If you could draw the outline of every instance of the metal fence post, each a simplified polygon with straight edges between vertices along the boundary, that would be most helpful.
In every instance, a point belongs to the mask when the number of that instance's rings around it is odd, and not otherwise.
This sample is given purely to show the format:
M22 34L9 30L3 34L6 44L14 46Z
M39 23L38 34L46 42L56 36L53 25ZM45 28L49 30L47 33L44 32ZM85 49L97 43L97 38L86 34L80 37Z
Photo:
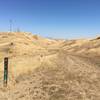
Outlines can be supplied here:
M4 60L4 86L7 87L8 77L8 57L5 57Z

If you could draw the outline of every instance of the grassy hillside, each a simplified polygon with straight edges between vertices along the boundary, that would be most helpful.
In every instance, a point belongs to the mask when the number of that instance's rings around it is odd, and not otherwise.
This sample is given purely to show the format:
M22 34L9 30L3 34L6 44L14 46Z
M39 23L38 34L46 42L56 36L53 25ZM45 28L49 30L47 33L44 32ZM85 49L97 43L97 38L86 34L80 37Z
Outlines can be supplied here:
M100 100L100 39L98 38L90 40L91 39L73 40L55 40L51 39L43 38L39 36L30 34L31 33L0 33L0 76L1 74L0 81L0 100L53 100ZM9 58L9 77L8 86L9 87L5 88L2 86L3 74L3 58L6 56L10 57Z

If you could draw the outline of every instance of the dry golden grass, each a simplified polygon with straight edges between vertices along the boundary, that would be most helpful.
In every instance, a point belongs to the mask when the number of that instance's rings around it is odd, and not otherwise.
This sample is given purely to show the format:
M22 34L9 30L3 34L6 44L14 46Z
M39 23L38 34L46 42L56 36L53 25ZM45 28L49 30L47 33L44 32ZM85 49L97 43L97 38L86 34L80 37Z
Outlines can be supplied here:
M87 39L79 40L55 40L43 38L36 35L33 35L29 33L0 33L0 76L1 74L0 81L0 100L100 100L100 47L100 40L99 38L91 40ZM8 86L9 87L5 88L2 86L3 82L2 83L3 77L3 59L5 56L9 56L9 77Z

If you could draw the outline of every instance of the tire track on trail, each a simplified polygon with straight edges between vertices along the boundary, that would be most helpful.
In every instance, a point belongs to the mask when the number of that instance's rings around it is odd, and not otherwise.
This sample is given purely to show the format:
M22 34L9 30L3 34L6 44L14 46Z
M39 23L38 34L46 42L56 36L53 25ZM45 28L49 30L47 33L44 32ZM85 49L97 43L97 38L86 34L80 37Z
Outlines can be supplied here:
M10 90L9 91L9 92L2 92L2 94L4 93L8 99L9 98L11 100L71 100L100 100L100 72L95 65L90 62L84 60L86 59L76 56L69 54L65 54L65 53L63 54L57 54L55 57L54 55L50 57L51 56L44 56L41 60L41 65L31 73L23 76L18 76L21 77L19 78L24 77L24 81L20 79L19 83L17 83L14 89ZM0 97L4 98L3 96ZM48 62L49 60L49 64ZM19 79L18 77L17 79Z

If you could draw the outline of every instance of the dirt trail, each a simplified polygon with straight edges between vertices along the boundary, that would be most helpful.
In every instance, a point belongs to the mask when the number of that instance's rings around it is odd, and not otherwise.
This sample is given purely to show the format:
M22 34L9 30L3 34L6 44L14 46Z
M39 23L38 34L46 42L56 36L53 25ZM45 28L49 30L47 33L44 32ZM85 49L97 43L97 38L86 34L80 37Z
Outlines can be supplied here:
M42 63L40 67L35 69L34 71L28 74L23 74L16 78L16 83L15 87L9 90L5 91L2 88L0 91L0 95L1 99L0 100L100 100L100 68L92 63L87 58L85 58L68 54L62 53L60 54L54 55L54 57L47 57L43 58ZM46 63L47 60L49 60L49 64L48 62ZM59 58L60 56L60 60ZM87 61L85 60L87 59ZM7 99L8 98L10 99Z

